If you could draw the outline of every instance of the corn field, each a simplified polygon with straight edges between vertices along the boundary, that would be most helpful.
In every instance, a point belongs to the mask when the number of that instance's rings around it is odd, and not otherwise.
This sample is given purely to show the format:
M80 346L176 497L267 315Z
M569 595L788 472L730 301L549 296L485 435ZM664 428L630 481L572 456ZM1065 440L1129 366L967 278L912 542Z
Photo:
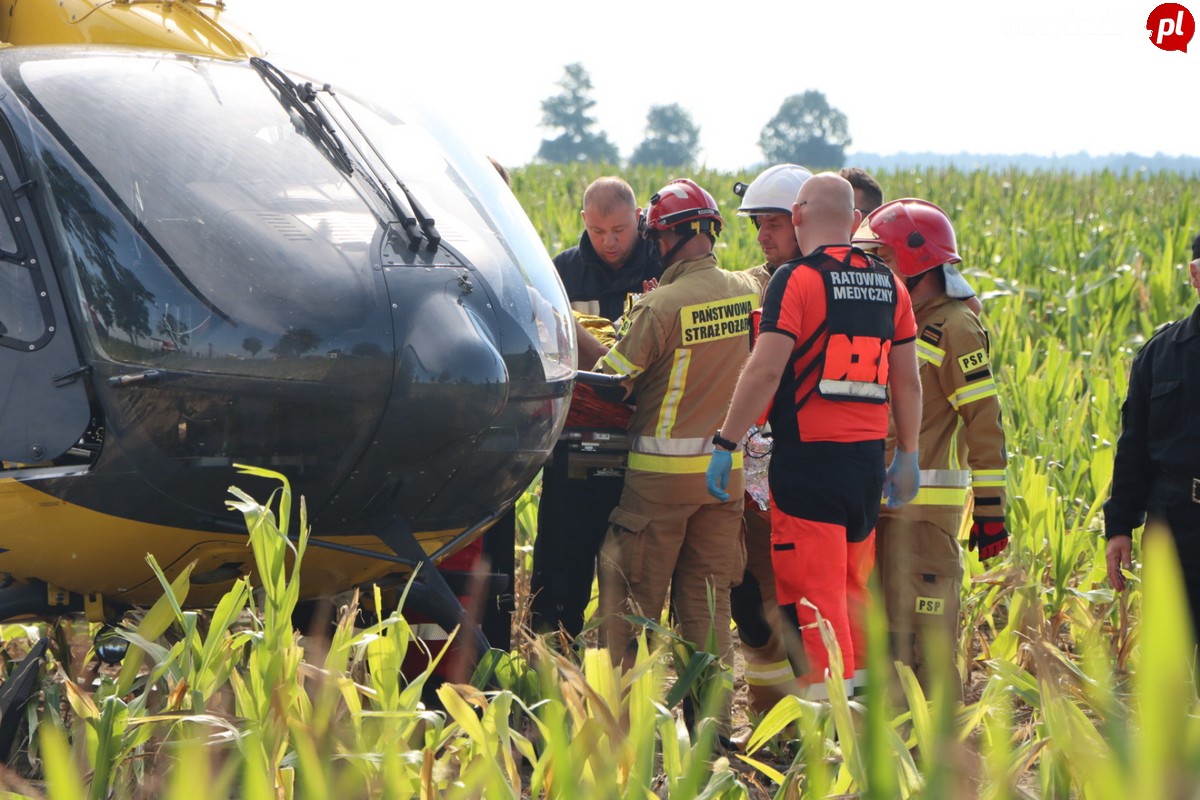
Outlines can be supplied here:
M1135 577L1121 596L1106 586L1101 508L1108 491L1129 362L1157 325L1184 316L1196 301L1186 282L1187 246L1200 227L1199 181L1177 175L914 171L877 175L889 199L916 195L941 205L955 222L963 269L984 302L1008 438L1011 546L985 569L968 554L958 663L968 682L966 703L924 694L910 672L899 670L900 699L873 680L865 698L848 697L835 680L826 704L788 698L752 725L744 752L717 749L712 725L683 726L678 708L686 695L704 709L722 701L720 676L712 664L661 626L650 622L635 667L622 673L603 650L520 636L513 652L487 654L470 683L432 686L430 671L404 678L399 665L420 643L403 614L403 599L369 589L345 599L327 642L300 636L290 622L299 593L296 564L306 555L304 509L281 475L246 468L280 482L273 498L252 498L235 490L229 502L246 516L258 573L237 582L214 610L185 610L190 575L162 575L163 598L124 629L130 651L121 668L97 669L87 625L75 619L0 628L5 673L44 634L54 641L37 697L25 710L22 745L0 773L4 797L139 798L687 798L1183 798L1200 793L1200 716L1181 583L1164 536L1135 536ZM516 169L513 187L551 254L578 241L583 188L602 173L596 166ZM727 223L716 252L723 267L742 270L761 262L752 224L734 215L733 182L754 177L696 170L692 176L721 202ZM536 487L518 501L519 570L527 571L538 501ZM883 621L872 614L871 673L888 673ZM651 169L625 173L641 199L675 176Z

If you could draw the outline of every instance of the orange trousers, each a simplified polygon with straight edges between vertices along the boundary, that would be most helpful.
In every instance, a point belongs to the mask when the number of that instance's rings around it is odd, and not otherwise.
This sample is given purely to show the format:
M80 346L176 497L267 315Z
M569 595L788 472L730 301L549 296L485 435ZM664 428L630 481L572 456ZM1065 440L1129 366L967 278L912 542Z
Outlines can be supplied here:
M866 646L865 615L869 599L867 585L874 562L875 540L873 532L860 542L848 542L845 526L791 517L772 506L772 557L776 580L777 601L787 616L792 616L799 628L803 649L804 663L793 664L803 685L822 683L831 662L817 623L818 613L832 628L843 658L842 678L851 679L856 669L866 669Z

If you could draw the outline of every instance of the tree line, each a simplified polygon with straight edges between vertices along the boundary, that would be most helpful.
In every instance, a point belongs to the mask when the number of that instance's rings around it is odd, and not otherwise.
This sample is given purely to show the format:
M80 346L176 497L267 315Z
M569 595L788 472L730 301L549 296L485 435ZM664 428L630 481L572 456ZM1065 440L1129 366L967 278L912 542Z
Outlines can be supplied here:
M837 169L844 165L844 149L852 142L845 114L830 105L822 92L811 90L785 98L775 116L763 127L758 143L766 163L795 163L817 168ZM547 163L593 162L618 163L620 158L617 148L602 130L596 130L596 120L589 112L596 102L590 95L593 87L589 74L580 62L565 66L563 77L558 83L562 91L542 101L542 127L560 130L557 136L542 140L536 156ZM646 136L629 157L629 165L658 165L674 167L689 167L695 165L700 131L689 113L677 103L651 106L647 117Z

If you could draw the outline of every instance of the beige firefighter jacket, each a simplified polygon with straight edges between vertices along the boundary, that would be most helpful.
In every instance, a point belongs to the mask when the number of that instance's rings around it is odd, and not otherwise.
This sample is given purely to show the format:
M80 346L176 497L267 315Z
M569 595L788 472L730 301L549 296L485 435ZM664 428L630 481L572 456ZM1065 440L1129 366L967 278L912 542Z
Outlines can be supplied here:
M942 295L914 305L918 333L917 348L922 388L922 418L919 439L920 490L912 502L898 509L881 508L881 515L933 522L955 536L961 524L968 488L975 498L975 517L1003 520L1006 501L1006 449L999 402L991 364L989 338L978 317L961 302ZM894 439L889 437L889 451L894 447Z
M620 330L616 346L596 365L599 371L632 377L636 407L630 422L631 447L625 483L649 494L670 493L679 504L718 502L707 493L704 477L713 447L711 440L722 422L742 367L749 353L749 313L761 304L758 283L744 274L720 270L714 254L672 263L663 273L658 288L642 297L631 309ZM734 453L734 470L727 489L732 497L740 497L743 491L742 451Z
M769 261L746 270L744 274L753 278L759 287L760 297L765 294L766 288L773 273L769 265ZM759 305L761 307L761 300Z

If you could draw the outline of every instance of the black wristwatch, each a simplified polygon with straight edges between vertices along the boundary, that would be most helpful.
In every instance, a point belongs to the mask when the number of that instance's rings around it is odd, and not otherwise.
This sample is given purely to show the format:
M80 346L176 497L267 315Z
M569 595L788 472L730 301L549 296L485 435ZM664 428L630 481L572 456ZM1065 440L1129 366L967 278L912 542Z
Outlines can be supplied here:
M737 443L723 437L720 431L717 431L712 438L712 444L728 451L735 451L737 447Z

